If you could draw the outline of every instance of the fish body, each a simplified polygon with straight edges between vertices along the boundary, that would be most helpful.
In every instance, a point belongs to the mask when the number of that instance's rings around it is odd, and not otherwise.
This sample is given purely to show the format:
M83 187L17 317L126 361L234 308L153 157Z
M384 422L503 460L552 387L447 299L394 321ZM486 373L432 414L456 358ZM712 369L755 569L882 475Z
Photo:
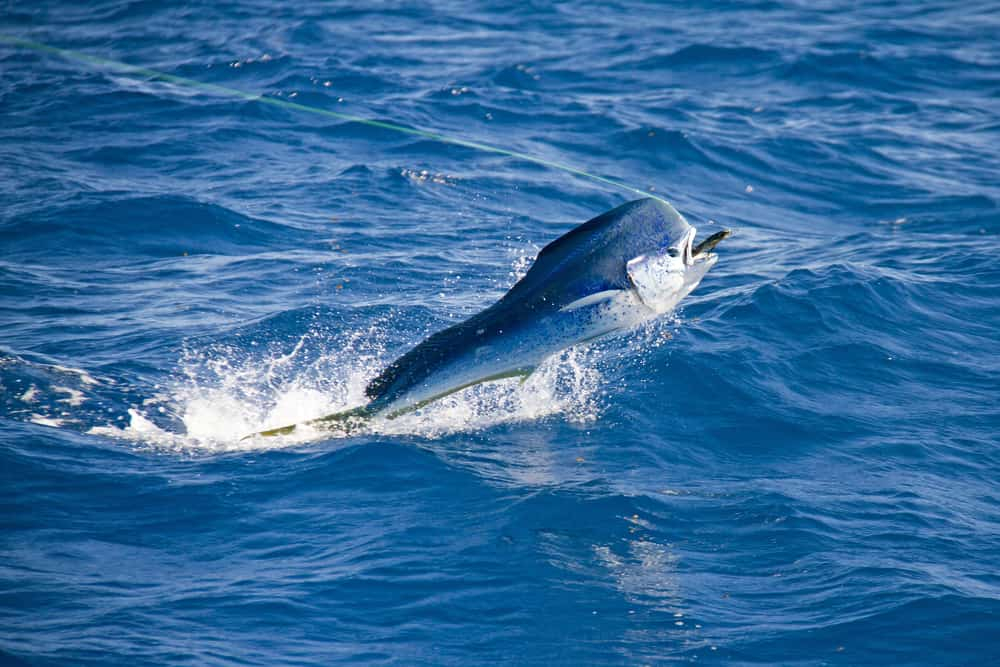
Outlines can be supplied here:
M709 251L729 233L721 232L694 247L695 229L671 205L657 199L643 199L623 204L575 228L543 248L527 274L496 303L464 321L437 332L391 363L365 388L369 404L309 422L312 427L343 426L374 416L396 417L468 386L503 378L529 375L544 359L568 347L632 328L673 309L699 282L718 257ZM267 435L290 433L294 426L263 432Z

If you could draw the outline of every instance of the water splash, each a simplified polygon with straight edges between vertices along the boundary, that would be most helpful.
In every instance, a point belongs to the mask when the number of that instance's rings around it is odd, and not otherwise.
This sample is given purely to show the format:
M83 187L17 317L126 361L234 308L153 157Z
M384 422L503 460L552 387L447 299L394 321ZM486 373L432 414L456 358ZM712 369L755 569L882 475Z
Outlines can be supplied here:
M364 388L399 351L387 352L386 334L391 325L388 319L380 318L344 334L314 321L305 333L283 340L264 342L255 338L218 343L190 343L181 353L176 372L165 382L143 388L109 376L96 379L85 370L34 362L16 356L4 358L22 370L6 395L12 399L9 414L41 425L127 440L148 447L194 453L277 449L315 441L348 437L347 433L301 427L288 436L244 439L246 435L290 424L298 424L367 403ZM681 323L675 315L642 325L627 336L565 350L547 359L527 379L512 378L466 388L419 410L392 419L374 418L349 435L410 436L434 439L462 432L470 432L553 417L579 423L594 421L600 414L606 371L664 344Z
M214 345L202 350L185 350L176 379L139 407L128 409L129 423L125 426L110 425L91 428L88 433L115 437L180 451L207 452L281 448L322 439L346 437L344 433L302 428L287 436L243 439L248 434L289 424L299 423L366 403L364 388L389 360L379 344L381 325L376 324L343 337L313 331L304 335L287 351L275 347L258 354L234 346ZM558 414L572 421L588 421L597 418L600 377L590 348L573 348L551 357L524 381L512 379L470 387L409 414L392 419L377 418L366 424L360 434L437 438L457 432L481 430L503 424L535 420Z
M384 316L347 332L336 331L314 317L306 332L281 340L262 341L273 325L221 343L189 343L182 351L173 376L158 385L138 387L124 379L102 376L99 380L83 369L4 356L4 363L20 368L7 394L9 415L45 426L78 430L89 434L127 440L148 447L194 453L278 449L310 442L348 437L347 433L301 427L288 436L243 439L250 434L313 419L366 404L365 387L397 354L396 344L388 353L387 332L391 330L391 317ZM466 388L420 409L393 419L374 418L349 435L435 438L554 417L577 423L594 422L600 414L606 374L629 358L642 367L642 354L665 344L681 323L674 314L640 326L628 335L565 350L547 359L527 379L512 378Z

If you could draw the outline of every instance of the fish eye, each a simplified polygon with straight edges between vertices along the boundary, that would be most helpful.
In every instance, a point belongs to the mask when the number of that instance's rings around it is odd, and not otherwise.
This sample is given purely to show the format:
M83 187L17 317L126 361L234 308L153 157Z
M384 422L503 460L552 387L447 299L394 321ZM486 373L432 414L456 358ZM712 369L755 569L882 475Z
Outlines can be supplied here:
M678 257L680 253L679 249L678 249L674 247L669 247L666 252L671 257Z

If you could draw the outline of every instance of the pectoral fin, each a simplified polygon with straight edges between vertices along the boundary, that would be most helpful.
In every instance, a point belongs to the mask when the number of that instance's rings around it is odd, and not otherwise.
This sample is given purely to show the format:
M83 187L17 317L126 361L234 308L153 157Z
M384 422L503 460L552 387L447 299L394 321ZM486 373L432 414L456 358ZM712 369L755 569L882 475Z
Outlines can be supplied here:
M579 308L604 302L610 300L624 290L612 289L614 290L607 290L588 295L563 306L560 310L564 312L571 311Z

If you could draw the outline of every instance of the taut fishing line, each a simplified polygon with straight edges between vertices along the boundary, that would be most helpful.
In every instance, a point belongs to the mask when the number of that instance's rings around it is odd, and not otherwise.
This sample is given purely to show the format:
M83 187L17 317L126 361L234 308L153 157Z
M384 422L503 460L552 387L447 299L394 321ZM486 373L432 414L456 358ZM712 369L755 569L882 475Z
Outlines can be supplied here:
M588 172L570 165L503 148L422 129L302 104L216 84L204 82L81 52L57 47L27 39L0 34L0 42L42 53L54 55L97 68L111 70L124 75L161 81L214 94L256 102L293 111L313 114L425 138L441 143L460 146L488 153L501 155L536 164L575 175L605 185L669 203L665 200L642 189Z

